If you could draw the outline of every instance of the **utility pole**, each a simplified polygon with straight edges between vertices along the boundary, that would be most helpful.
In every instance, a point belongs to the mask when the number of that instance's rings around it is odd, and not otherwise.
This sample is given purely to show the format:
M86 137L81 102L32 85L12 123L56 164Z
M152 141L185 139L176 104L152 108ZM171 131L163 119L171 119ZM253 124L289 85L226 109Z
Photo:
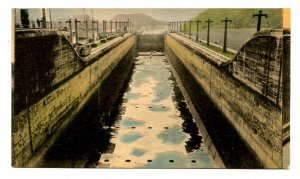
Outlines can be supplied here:
M75 34L76 40L75 38L76 42L76 46L78 43L78 34L77 23L82 23L75 18Z
M66 23L69 23L70 37L71 44L72 42L73 44L72 39L72 22L70 18L67 22L66 20Z
M226 48L227 38L227 23L230 22L230 23L233 22L226 17L225 19L221 21L222 23L225 22L225 27L224 36L224 40L223 51L226 52Z
M184 27L184 37L186 34L186 28L185 27L186 21L182 22L184 23L183 26L184 24L183 29Z
M89 41L88 36L88 20L86 18L85 22L86 28L86 37L87 43Z
M174 28L173 31L176 32L176 22L175 21L173 22L174 26L173 24Z
M262 10L259 10L259 14L253 14L253 15L252 19L253 18L257 16L258 17L257 30L258 31L260 31L261 25L261 17L266 17L267 19L268 15L266 14L262 14Z
M197 30L196 35L196 40L198 43L199 37L199 21L201 24L201 21L197 20L196 23L197 23L196 32Z
M189 37L191 40L191 29L192 21L190 19L189 24Z
M61 30L61 26L62 22L60 20L59 22L59 30Z
M53 28L52 23L51 11L49 7L48 11L49 9L50 22L50 29L52 29Z
M112 35L112 20L110 20L110 35Z
M32 28L35 28L35 23L32 19L30 22L32 25L31 29Z
M99 25L98 20L96 21L97 27L97 37L99 40Z
M127 33L126 32L126 21L123 21L123 34Z
M122 22L121 21L117 22L119 23L119 29L117 30L121 31L118 33L121 33L122 27L121 28L122 23L121 25Z
M106 34L106 22L107 21L103 20L103 36L107 35Z
M94 37L94 23L95 23L97 22L92 19L92 39L94 43L95 38Z
M179 33L181 33L181 21L179 21Z
M214 22L209 19L208 20L204 22L208 23L208 27L207 36L207 44L209 47L209 39L210 27L210 23Z
M117 26L118 22L116 20L115 22L115 34L117 34Z
M46 28L46 13L44 8L42 8L42 28Z
M23 28L30 28L29 14L28 9L22 9L20 10L21 18L21 24Z
M128 17L127 21L126 25L127 23L126 28L126 32L130 31L129 30L129 19Z
M127 22L129 23L128 26L128 32L131 32L131 21Z

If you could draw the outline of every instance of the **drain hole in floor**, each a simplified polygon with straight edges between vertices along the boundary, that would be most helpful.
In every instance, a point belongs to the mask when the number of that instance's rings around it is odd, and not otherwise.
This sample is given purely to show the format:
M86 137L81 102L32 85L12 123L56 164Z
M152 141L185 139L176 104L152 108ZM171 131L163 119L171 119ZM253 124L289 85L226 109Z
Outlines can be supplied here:
M170 163L174 163L174 160L169 160Z
M192 163L196 163L196 160L191 160Z
M147 160L147 162L152 162L152 160Z
M163 127L166 129L168 129L168 127Z
M127 160L129 159L125 160L125 162L131 162L131 160Z
M152 129L152 127L148 127L148 129Z
M109 159L105 159L104 162L109 162Z
M150 105L148 108L152 108Z
M137 127L132 127L130 128L135 129Z

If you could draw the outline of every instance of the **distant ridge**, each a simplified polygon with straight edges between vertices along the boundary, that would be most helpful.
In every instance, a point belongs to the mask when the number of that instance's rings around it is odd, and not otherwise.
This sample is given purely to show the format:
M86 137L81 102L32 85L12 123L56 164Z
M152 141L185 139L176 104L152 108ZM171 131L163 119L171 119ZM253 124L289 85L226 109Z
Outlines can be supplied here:
M150 16L146 15L142 13L135 13L133 14L119 14L113 17L112 20L115 21L127 21L128 19L137 27L144 27L157 26L166 25L167 23L166 21L158 20Z

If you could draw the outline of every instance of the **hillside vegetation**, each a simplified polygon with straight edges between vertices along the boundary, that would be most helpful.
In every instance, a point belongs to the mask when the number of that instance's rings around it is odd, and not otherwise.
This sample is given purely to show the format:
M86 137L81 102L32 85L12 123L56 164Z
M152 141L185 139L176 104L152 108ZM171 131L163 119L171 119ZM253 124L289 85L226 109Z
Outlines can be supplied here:
M209 19L213 20L213 23L211 23L211 28L224 28L224 23L220 22L227 17L228 19L232 20L232 23L229 23L228 28L255 28L257 25L257 17L252 18L253 14L256 14L261 10L263 14L268 14L268 18L262 17L262 22L261 26L263 27L272 28L278 28L282 27L283 22L282 17L283 19L283 14L282 9L208 9L207 10L201 13L196 17L191 20L198 20L202 21L200 27L201 28L203 28L207 26L206 20Z

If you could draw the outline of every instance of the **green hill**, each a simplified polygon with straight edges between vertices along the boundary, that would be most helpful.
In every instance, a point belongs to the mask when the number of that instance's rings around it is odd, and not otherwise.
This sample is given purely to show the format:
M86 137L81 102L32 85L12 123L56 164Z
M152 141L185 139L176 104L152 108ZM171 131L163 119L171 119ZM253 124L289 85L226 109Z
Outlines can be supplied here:
M213 20L213 23L211 23L211 27L214 28L223 28L225 23L221 23L221 20L225 19L226 17L233 21L231 22L233 23L229 23L228 27L231 28L252 28L257 26L257 17L252 18L253 14L256 14L261 10L263 14L268 14L268 18L262 17L262 27L273 28L283 27L282 26L283 21L282 18L283 14L282 9L236 9L208 9L200 14L192 20L201 20L202 22L200 26L201 28L205 28L207 24L203 22L209 19Z

